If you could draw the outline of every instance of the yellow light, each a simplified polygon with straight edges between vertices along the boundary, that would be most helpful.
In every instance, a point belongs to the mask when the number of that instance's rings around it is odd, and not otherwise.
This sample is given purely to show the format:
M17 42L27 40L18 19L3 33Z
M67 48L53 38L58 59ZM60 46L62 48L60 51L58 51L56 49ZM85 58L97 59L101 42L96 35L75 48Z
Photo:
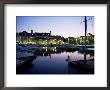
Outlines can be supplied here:
M90 57L90 55L88 54L85 56Z

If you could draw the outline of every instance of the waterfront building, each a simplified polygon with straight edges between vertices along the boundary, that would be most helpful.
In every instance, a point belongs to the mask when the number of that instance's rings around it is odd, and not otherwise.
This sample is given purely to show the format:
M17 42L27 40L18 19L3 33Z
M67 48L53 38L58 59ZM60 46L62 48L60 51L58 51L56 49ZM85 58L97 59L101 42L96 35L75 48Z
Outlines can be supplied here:
M93 35L90 33L88 33L86 37L86 44L94 44L94 35ZM78 37L78 43L83 44L85 43L85 36L82 36Z
M34 33L32 29L31 32L32 33L25 32L27 31L20 32L16 34L16 38L17 40L16 41L23 44L64 44L63 39L65 37L62 37L58 35L55 36L50 34L53 32L50 31L49 33L45 32L40 32L42 33L36 32Z
M49 33L45 32L33 32L33 30L31 30L30 33L26 32L27 31L20 32L18 33L17 31L16 36L16 41L17 43L26 44L76 44L74 45L79 44L84 45L85 43L85 36L79 36L78 38L72 37L65 38L60 36L61 35L54 35L50 34L53 32L50 31ZM88 33L86 37L86 44L94 44L94 35L93 35L90 33Z

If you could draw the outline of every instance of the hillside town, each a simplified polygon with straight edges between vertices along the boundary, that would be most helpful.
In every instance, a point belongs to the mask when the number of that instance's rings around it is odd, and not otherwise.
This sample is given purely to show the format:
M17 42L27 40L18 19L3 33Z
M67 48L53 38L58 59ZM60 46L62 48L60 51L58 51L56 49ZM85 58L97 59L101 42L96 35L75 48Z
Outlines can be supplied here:
M85 43L85 36L80 36L76 38L77 37L70 37L66 38L62 36L58 35L52 35L52 31L48 32L49 33L45 32L33 32L33 30L31 30L30 33L25 31L17 33L16 34L16 40L17 38L16 42L20 44L46 44L44 45L49 44L55 44L53 45L57 44L55 45L60 44L67 44L80 45L84 45ZM94 43L94 35L90 33L88 33L86 37L86 44L89 45L93 45Z

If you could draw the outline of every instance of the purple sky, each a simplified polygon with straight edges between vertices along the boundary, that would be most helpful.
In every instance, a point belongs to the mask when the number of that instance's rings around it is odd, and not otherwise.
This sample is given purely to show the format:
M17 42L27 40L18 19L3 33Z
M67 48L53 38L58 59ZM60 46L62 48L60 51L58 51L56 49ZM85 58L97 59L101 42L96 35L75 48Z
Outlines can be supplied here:
M84 20L84 16L16 16L16 26L17 32L20 32L25 31L30 32L31 28L34 32L48 32L52 31L52 35L58 35L66 37L75 37L79 36L84 35L84 22L83 22ZM87 19L88 19L87 28L87 33L91 33L94 34L94 16L88 16ZM81 23L82 21L83 23ZM89 20L90 19L92 20Z

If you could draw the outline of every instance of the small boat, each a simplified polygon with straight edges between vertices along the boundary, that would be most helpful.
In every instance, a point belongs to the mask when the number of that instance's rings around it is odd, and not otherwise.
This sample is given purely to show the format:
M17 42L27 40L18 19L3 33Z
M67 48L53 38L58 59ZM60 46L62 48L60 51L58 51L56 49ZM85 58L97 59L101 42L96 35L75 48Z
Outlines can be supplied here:
M94 60L93 59L89 59L91 60L87 60L86 63L84 60L74 61L69 62L69 66L72 67L78 68L81 69L93 69L93 65L91 64L94 64ZM89 62L90 62L90 63L89 64Z

